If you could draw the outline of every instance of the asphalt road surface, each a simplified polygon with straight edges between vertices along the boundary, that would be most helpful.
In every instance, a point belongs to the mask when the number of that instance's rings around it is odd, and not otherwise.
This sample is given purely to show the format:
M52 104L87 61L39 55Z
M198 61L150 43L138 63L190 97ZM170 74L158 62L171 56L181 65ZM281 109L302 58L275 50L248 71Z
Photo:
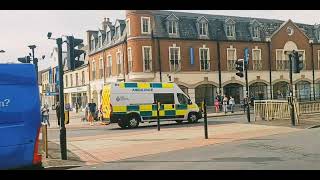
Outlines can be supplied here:
M139 127L134 129L122 129L116 124L112 124L105 126L95 126L93 127L88 125L88 128L71 128L69 130L67 126L67 136L68 137L91 136L111 133L115 134L116 133L124 133L131 132L144 131L152 129L157 130L157 125L156 121L151 123L140 123ZM246 117L245 115L235 115L233 116L225 116L208 118L208 124L211 125L216 125L230 123L245 123L247 122ZM173 128L186 127L203 126L203 117L198 123L192 124L185 122L182 124L178 124L174 121L167 121L161 122L161 129ZM52 139L59 139L59 129L55 128L51 129L49 127L48 132L48 136L49 140Z
M187 149L138 157L112 162L91 166L86 166L73 169L76 170L116 170L120 169L131 170L142 170L146 169L151 170L186 170L192 169L197 170L201 169L206 170L213 170L217 169L222 170L228 169L235 170L284 170L291 169L295 170L314 169L320 170L320 143L319 139L320 133L320 128L313 129L306 129L302 131L287 134L275 135L252 139L242 140L230 143L211 145L198 148Z

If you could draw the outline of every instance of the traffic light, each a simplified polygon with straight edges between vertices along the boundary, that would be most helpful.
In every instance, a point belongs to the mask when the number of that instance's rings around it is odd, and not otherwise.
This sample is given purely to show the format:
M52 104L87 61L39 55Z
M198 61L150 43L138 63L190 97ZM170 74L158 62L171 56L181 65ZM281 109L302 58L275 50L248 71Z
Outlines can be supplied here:
M303 68L304 67L302 57L303 56L296 51L294 51L293 54L292 64L293 66L293 73L300 73L300 72Z
M85 52L85 51L77 49L74 48L78 46L84 41L81 39L77 39L72 36L67 36L67 65L68 69L73 70L76 68L75 58L76 60L77 56L79 60L79 56Z
M19 58L18 57L18 61L22 63L30 63L31 62L30 57L31 56L25 56L27 57Z
M241 78L244 77L244 67L245 69L244 64L244 60L243 59L239 59L235 62L236 66L236 70L239 71L235 74Z

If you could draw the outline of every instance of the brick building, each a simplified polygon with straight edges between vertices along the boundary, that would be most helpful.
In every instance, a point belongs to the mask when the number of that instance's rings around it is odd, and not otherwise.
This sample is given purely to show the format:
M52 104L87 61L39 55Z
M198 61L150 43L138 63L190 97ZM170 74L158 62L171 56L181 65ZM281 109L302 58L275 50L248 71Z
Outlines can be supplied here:
M103 21L101 30L95 31L87 31L87 42L89 46L89 68L92 99L100 105L103 84L118 81L161 81L166 82L170 80L178 84L197 103L206 97L209 105L213 105L213 100L219 90L225 94L234 96L237 104L241 102L245 89L245 80L235 75L235 61L244 57L244 48L250 48L249 68L248 75L250 96L256 97L260 94L265 99L274 99L285 98L288 94L289 75L288 70L289 64L287 52L295 50L302 54L305 66L301 73L293 75L294 95L301 100L311 100L320 98L320 59L320 26L295 23L290 20L285 22L279 20L241 17L151 10L128 10L126 14L126 19L111 23L108 18Z

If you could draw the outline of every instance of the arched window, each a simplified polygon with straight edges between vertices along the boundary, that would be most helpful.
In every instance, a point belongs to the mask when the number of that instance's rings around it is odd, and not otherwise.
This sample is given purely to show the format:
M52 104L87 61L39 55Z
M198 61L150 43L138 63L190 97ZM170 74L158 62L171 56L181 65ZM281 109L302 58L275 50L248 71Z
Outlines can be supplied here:
M273 95L274 99L285 99L289 94L289 83L288 83L284 81L280 81L282 82L278 82L273 85Z
M249 86L249 91L250 97L254 98L256 100L262 100L267 99L267 84L261 82L257 82L252 84Z
M204 99L205 97L208 106L213 106L214 104L214 99L216 95L216 89L217 89L214 85L208 84L204 84L197 86L195 89L195 100L197 104L200 104Z
M311 87L310 82L304 81L301 81L297 82L295 86L296 88L296 97L298 100L299 101L306 101L311 100Z

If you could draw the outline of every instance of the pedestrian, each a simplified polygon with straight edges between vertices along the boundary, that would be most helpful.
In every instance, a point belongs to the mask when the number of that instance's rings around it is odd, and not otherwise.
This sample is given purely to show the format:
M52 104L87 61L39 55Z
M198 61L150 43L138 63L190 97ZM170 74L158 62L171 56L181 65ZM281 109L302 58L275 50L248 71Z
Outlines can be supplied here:
M59 101L58 101L55 108L56 110L56 114L59 128L60 126L60 105Z
M219 99L220 98L216 97L214 102L216 113L219 112L220 108L220 104Z
M48 127L50 127L49 116L49 109L47 104L46 104L42 107L41 111L42 115L42 121L43 123L48 125Z
M90 125L92 126L95 124L93 123L96 111L96 104L94 103L90 103L89 106L89 117L88 117Z
M232 114L234 112L234 108L235 102L234 98L231 96L230 95L229 104Z
M227 111L228 99L226 95L224 95L223 102L223 106L225 114L227 113Z

